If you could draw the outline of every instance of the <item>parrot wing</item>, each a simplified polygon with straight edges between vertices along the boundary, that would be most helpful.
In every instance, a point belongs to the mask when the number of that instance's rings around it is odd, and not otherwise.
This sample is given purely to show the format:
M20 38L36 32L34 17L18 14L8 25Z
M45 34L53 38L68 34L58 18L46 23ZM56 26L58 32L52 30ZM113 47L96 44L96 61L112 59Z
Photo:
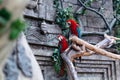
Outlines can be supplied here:
M79 27L77 27L76 30L78 34L78 38L81 38L81 32Z

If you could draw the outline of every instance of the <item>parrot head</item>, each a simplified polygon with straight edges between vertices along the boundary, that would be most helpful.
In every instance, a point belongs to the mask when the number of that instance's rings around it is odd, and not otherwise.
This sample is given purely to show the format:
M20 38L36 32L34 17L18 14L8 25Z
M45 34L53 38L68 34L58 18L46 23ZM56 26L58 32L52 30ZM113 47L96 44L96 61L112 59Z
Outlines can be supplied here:
M69 27L77 26L77 24L73 19L69 19L65 22L67 23Z
M58 46L62 46L60 48L60 53L64 52L68 47L67 41L65 37L61 35L58 35L57 38L59 41Z
M66 40L64 36L60 35L58 35L57 38L61 43L62 40Z

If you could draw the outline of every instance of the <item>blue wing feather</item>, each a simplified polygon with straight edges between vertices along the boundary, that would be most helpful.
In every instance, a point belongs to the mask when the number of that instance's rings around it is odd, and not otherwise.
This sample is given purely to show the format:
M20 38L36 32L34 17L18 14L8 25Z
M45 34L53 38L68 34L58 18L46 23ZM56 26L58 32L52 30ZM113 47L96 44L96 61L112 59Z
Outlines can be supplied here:
M62 47L60 44L58 47L59 55Z
M81 38L81 32L79 27L75 28L77 29L78 37L79 38Z

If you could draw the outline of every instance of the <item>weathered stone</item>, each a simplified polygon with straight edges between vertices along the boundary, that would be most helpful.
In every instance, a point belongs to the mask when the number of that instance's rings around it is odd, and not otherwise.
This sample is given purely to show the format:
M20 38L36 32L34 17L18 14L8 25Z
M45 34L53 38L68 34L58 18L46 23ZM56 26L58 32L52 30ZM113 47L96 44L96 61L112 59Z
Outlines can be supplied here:
M99 30L99 28L89 27L91 26L87 27L89 26L84 26L84 31L91 32L98 32Z
M55 74L53 67L51 66L49 67L47 67L46 70L45 69L43 74L45 78L45 80L68 80L64 77L60 77L62 78L58 77L56 76L58 76L56 72ZM51 73L48 73L49 72Z
M36 17L37 19L38 15L38 7L37 3L38 5L38 0L30 0L30 1L27 6L24 12L24 15L29 16Z
M54 8L53 7L53 0L45 0L42 2L43 3L39 5L39 18L45 19L49 21L54 21L55 19L55 13L56 9Z
M63 2L63 5L64 9L69 7L70 6L73 8L71 9L72 11L70 12L74 13L78 8L78 6L76 5L70 4L72 3Z
M97 17L100 18L100 16L94 12L87 10L86 9L85 16L93 17Z
M83 27L86 26L87 26L87 21L86 16L80 16L79 19L81 20Z
M46 8L46 20L53 21L55 20L56 9L53 7L53 0L45 0Z
M76 69L78 73L78 77L81 77L78 79L84 79L84 80L88 79L92 80L91 79L97 80L96 79L104 80L102 79L106 80L110 79L110 80L114 79L112 80L115 80L117 77L117 80L119 80L119 76L116 77L116 74L114 73L117 73L117 75L120 75L119 72L115 71L117 70L115 69L120 70L119 65L119 60L117 60L117 61L107 57L100 55L94 54L96 55L88 56L83 56L82 59L81 63L78 59L75 60L76 68ZM45 64L40 64L42 71L44 75L44 79L49 80L51 78L54 80L59 80L59 78L57 78L57 75L53 69L51 65L50 67L49 64L43 65ZM51 57L40 56L43 57L38 59L38 63L44 62L44 60L49 58ZM36 57L38 57L37 55ZM49 72L51 73L48 73Z
M50 56L52 56L54 49L55 48L44 47L46 46L42 47L44 46L31 45L30 45L32 50L35 55ZM41 59L42 59L42 58L41 57Z
M113 18L113 5L112 7L113 3L112 0L106 0L108 1L105 0L105 2L103 6L104 10L103 9L103 14L105 17L106 18Z
M97 9L99 9L101 7L102 3L106 2L103 0L95 0L91 3L90 7Z
M41 70L37 62L36 61L36 60L32 52L32 51L29 46L26 40L26 38L24 34L22 32L20 39L19 40L19 44L20 44L24 47L25 51L25 55L30 59L31 63L30 63L32 67L32 77L30 78L31 77L27 77L23 74L21 73L23 72L18 72L20 73L19 78L18 80L43 80L43 76L41 72ZM29 64L28 62L27 64ZM24 60L24 59L23 58L23 60Z
M91 5L92 8L98 11L103 14L105 18L113 18L113 9L111 5L112 5L112 1L110 0L105 1L107 0L96 0L94 1L93 2ZM97 17L101 17L100 16L93 12L87 10L86 13L87 16ZM100 9L101 8L103 9Z
M102 41L103 38L100 36L95 35L93 36L86 36L82 37L82 39L90 43L95 44L101 41Z
M39 11L39 16L37 17L44 19L46 19L46 5L45 4L42 4L38 5L39 9L38 7Z
M38 27L38 22L39 24L38 20L35 19L25 18L26 23L29 28L31 26Z
M52 24L48 24L44 22L42 22L41 27L41 28L44 33L48 33L51 34L52 33L57 34L61 34L62 32L58 25Z
M43 34L45 35L41 34L40 29L41 28L31 26L28 32L27 31L28 34L26 35L27 37L28 42L32 44L37 44L41 45L52 46L56 47L58 44L58 40L56 38L57 35L55 34ZM29 33L30 33L31 34L29 34Z
M43 0L38 0L38 4L42 4L43 2Z
M17 61L18 67L24 75L31 78L32 76L32 67L30 59L26 56L24 47L20 44L18 44L17 49L18 54L17 55Z
M38 19L31 20L31 17L26 17L29 19L27 19L30 25L30 27L27 33L27 38L29 42L33 52L34 53L39 64L42 70L43 75L45 80L58 80L61 78L57 78L57 75L53 69L53 63L51 59L52 54L55 46L56 48L57 46L58 41L56 40L57 39L53 40L59 32L59 28L55 26L57 25L51 24L53 22L54 24L54 17L55 15L53 5L53 0L39 0L38 4L39 8L39 15ZM92 79L111 80L119 80L120 78L120 72L115 70L120 70L119 65L120 67L119 61L116 61L112 59L107 58L103 56L97 55L91 55L93 56L82 57L82 61L80 62L76 62L78 69L76 69L80 78L78 79L86 79L84 80L90 79L94 80ZM105 31L104 26L105 28L105 24L103 21L100 17L100 16L93 12L87 10L85 15L81 17L80 15L80 18L84 26L84 30L87 31L91 32L94 31L99 32L103 32ZM103 6L103 10L100 11L105 17L109 23L111 22L112 14L112 8L111 4L112 0L93 0L95 1L89 6L97 10L101 7L101 4L104 4ZM103 36L92 35L90 36L82 36L82 38L90 43L96 44L97 43L103 39ZM72 12L77 11L75 10L79 7L78 6L73 4L76 4L77 0L62 0L63 2L63 6L64 8L68 7L69 4L73 6ZM41 22L46 21L46 27L43 27L45 26L39 24L39 20L41 24ZM45 31L47 33L43 34L41 33L41 30ZM100 2L102 1L102 3ZM49 23L50 21L50 25ZM108 7L105 7L106 6Z
M74 0L62 0L65 2L69 4L69 3L76 4L77 4L78 1L76 0L72 1Z
M87 23L88 27L100 28L104 28L105 27L105 23L104 23L103 19L94 17L87 17Z
M16 55L15 51L11 54L13 55L10 55L3 69L4 74L5 76L5 80L18 80L18 73L19 75L18 71L19 73L16 61Z

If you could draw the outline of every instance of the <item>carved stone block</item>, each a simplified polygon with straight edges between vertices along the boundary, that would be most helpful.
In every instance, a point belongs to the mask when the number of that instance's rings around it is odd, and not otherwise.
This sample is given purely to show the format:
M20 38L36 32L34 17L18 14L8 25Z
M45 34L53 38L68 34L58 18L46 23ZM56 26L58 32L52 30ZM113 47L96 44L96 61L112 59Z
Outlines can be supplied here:
M34 17L36 17L37 19L38 15L38 0L30 0L30 1L26 7L25 12L24 10L24 15Z
M45 19L50 21L54 21L55 19L55 12L56 10L53 6L53 0L45 0L42 2L43 3L39 5L39 18Z
M64 8L68 8L70 6L72 7L71 11L72 9L72 13L73 13L77 10L78 6L67 2L63 2L63 6ZM76 0L76 1L77 1L78 0ZM73 2L74 2L74 1L73 0Z
M87 17L87 23L88 27L100 28L104 28L105 27L105 23L104 23L103 19L94 17Z
M95 35L93 36L85 36L81 38L89 43L95 44L101 41L102 41L102 37L100 36Z
M104 7L103 14L105 17L106 18L113 18L113 6L112 8L113 3L112 0L106 0L108 1L105 0L105 2L103 6Z
M39 13L38 17L44 19L46 19L46 6L43 2L42 4L38 5L39 9Z
M75 4L77 4L77 0L72 1L74 0L64 0L64 2Z
M54 49L54 48L47 47L43 46L45 47L36 45L30 45L31 48L34 54L35 55L40 55L41 56L41 55L44 56L52 56ZM39 58L39 56L38 57L39 59L42 59L44 57L41 57ZM48 58L44 59L47 60L47 59Z
M86 16L80 16L79 19L81 20L83 27L86 26L87 26L87 21Z
M90 7L98 11L104 15L106 19L107 18L113 18L113 9L111 5L113 4L112 1L113 0L106 0L108 1L104 0L98 0L100 1L97 0L93 1L93 2ZM97 17L101 17L100 16L93 12L87 10L86 13L87 16Z
M75 61L76 71L77 69L79 79L84 80L97 80L95 79L102 80L119 80L120 76L119 70L120 70L119 60L117 60L117 61L107 57L99 55L91 55L93 56L88 56L82 57L82 61L80 62L77 58ZM57 78L57 75L53 69L53 65L50 63L52 62L50 57L46 56L44 56L36 55L36 58L41 67L42 71L44 75L44 79L47 80L51 79L54 80L60 80L58 79L62 80L59 78ZM61 79L64 80L68 80L66 79Z
M41 26L41 30L45 33L47 33L52 34L50 33L55 34L61 34L62 32L59 26L54 24L48 24L44 22L42 22Z
M28 30L26 34L28 35L26 35L27 37L28 42L32 44L42 45L51 46L57 46L58 42L55 38L57 36L53 34L41 34L40 28L38 27L31 26L29 29L29 32Z
M93 8L98 9L102 6L101 5L105 3L105 0L94 0L91 4L90 6Z

